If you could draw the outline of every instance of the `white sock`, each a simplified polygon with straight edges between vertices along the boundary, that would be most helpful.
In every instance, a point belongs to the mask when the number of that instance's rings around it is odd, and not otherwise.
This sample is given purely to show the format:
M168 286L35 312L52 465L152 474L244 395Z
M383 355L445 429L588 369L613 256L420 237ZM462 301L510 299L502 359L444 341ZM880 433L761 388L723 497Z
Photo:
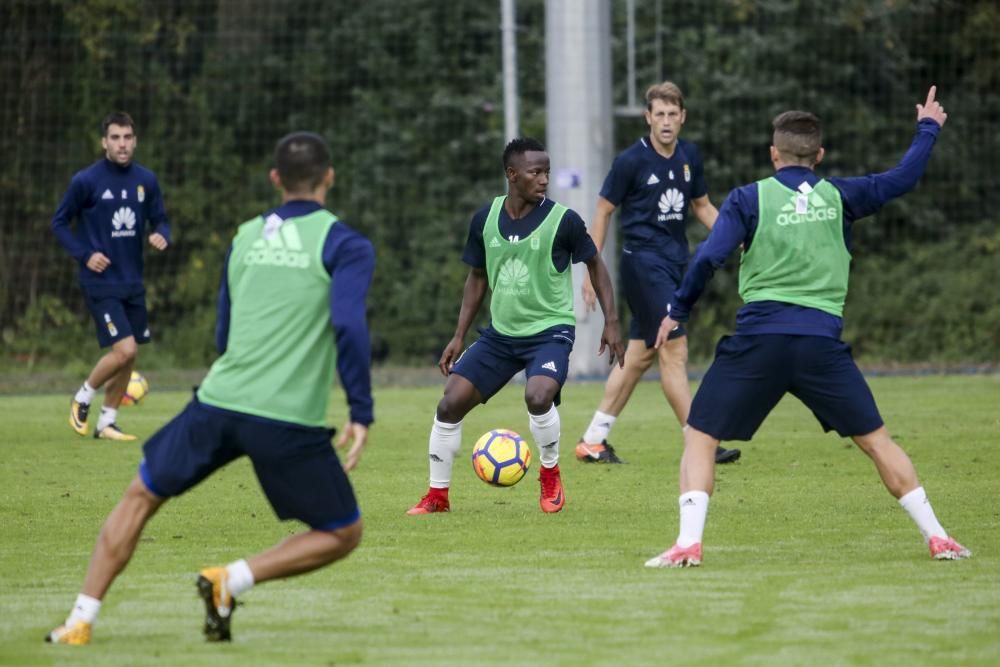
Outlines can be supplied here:
M100 416L95 429L99 432L116 421L118 410L106 406L102 406Z
M461 439L462 421L454 424L442 422L435 417L429 439L429 446L430 488L449 489L454 459L461 447Z
M76 393L74 399L77 402L83 404L90 404L92 401L96 393L96 389L92 387L85 381L81 387Z
M588 427L583 436L583 441L587 443L596 444L601 443L607 439L617 417L600 411L595 411L594 415Z
M76 621L82 621L92 625L95 622L100 610L101 604L101 600L80 593L77 598L73 608L66 622L66 627L71 627Z
M554 403L546 414L537 416L529 413L530 429L539 452L541 467L552 468L558 464L559 456L559 444L561 423L558 411Z
M921 486L901 497L898 502L909 514L918 527L926 543L933 536L947 538L947 533L938 521L923 487Z
M701 543L710 499L708 493L701 491L691 491L683 494L679 497L680 517L680 529L676 544L681 547L688 547L697 543Z
M246 560L241 559L225 566L228 574L227 585L230 593L234 598L251 589L255 583L253 574Z

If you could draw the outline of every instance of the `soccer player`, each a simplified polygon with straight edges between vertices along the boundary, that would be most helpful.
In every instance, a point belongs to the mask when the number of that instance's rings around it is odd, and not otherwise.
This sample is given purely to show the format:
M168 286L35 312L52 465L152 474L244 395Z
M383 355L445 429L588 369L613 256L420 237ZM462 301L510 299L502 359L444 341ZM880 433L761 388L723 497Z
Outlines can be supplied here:
M623 367L612 368L599 406L576 448L576 458L582 462L623 463L608 441L609 433L643 374L657 359L662 389L682 428L686 424L691 402L686 365L688 352L686 334L682 327L671 333L668 342L657 350L653 345L666 306L680 282L689 254L685 223L688 209L710 230L719 213L708 197L701 154L694 144L678 138L687 115L682 90L672 82L664 82L647 89L645 118L651 132L616 157L600 192L591 231L598 250L603 246L612 213L621 206L620 218L624 236L620 264L621 283L632 317ZM741 450L718 448L717 462L726 463L739 459ZM594 309L595 297L592 285L585 277L581 294L590 309Z
M551 163L543 145L532 138L512 139L503 152L503 163L508 183L508 195L497 197L473 216L462 260L471 267L466 281L456 331L440 357L439 368L448 379L434 419L429 441L430 483L426 495L407 513L411 515L448 511L453 460L461 445L462 420L468 412L497 393L518 371L526 371L525 396L531 432L540 453L540 505L543 512L559 512L566 503L558 465L560 420L556 406L565 380L576 331L570 263L585 262L605 316L599 355L607 346L612 364L623 356L610 276L579 215L546 197ZM491 290L491 325L480 331L481 337L460 355L464 338L486 295L487 287Z
M356 501L345 471L355 468L362 454L373 414L370 380L366 299L374 267L373 245L324 208L325 195L335 180L328 147L319 135L299 131L282 138L277 146L270 178L280 191L283 204L241 225L229 250L220 290L217 341L221 354L187 407L147 442L137 474L102 528L80 593L67 621L46 636L51 643L89 644L92 627L108 588L130 559L145 524L168 499L180 495L241 455L250 457L262 489L280 519L297 519L310 527L266 551L225 566L202 569L196 586L207 607L203 633L209 641L229 641L236 598L258 583L305 573L347 556L360 542L362 525ZM351 415L336 445L351 445L343 468L330 444L332 431L326 428L326 414L335 367L347 395Z
M823 428L851 438L872 460L885 486L916 523L935 559L960 559L972 554L948 535L937 519L908 455L889 437L871 392L840 335L848 282L852 222L877 212L884 204L914 188L924 171L939 132L947 117L931 86L924 104L917 104L917 134L899 164L887 172L852 178L819 178L813 168L824 158L820 122L813 113L789 110L776 116L770 156L777 173L772 177L735 189L727 198L709 238L700 246L657 334L656 345L661 345L688 315L716 268L738 247L743 246L739 282L740 294L746 304L738 311L735 335L724 337L693 401L680 468L680 531L675 546L645 563L650 567L697 565L702 561L702 536L714 480L714 451L721 440L749 440L783 395L789 391L813 411Z
M153 228L147 241L155 250L164 251L170 243L170 228L157 179L153 172L132 161L137 143L136 124L128 113L112 112L102 120L102 143L106 157L74 175L50 223L58 240L80 266L79 279L86 303L96 324L98 342L101 348L110 348L99 360L71 401L69 424L80 436L87 436L89 409L97 390L105 386L104 403L94 431L94 437L122 441L136 440L135 436L123 432L116 423L118 410L135 364L138 346L150 342L143 282L143 237L147 223ZM74 219L80 220L75 233L70 226Z

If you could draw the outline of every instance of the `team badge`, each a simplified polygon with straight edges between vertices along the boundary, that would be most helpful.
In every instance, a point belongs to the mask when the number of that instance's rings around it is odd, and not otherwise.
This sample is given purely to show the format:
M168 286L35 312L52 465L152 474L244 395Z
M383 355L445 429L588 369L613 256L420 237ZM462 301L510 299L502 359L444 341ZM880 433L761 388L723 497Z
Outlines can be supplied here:
M684 178L685 182L690 182L691 180L691 175L690 168L688 164L684 164L683 170L684 174Z
M540 247L540 239L536 236L532 236L530 243L530 248L533 250L538 250Z
M137 188L137 199L140 203L144 202L145 196L145 188L140 184Z
M118 335L118 331L116 327L112 321L109 314L105 312L104 317L109 334L113 337Z

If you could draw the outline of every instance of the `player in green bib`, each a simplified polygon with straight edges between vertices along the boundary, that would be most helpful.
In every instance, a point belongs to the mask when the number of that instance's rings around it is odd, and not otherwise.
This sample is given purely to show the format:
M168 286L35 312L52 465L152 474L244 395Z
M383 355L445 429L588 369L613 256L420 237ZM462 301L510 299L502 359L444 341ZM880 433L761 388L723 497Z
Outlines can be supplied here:
M508 195L496 198L473 216L463 259L471 268L466 281L455 335L447 345L438 364L442 373L448 378L443 396L438 405L429 440L430 482L426 495L407 513L413 515L451 511L448 495L454 458L461 446L462 420L477 404L484 403L523 369L527 378L525 394L530 430L540 453L540 507L545 513L559 512L566 503L558 465L560 431L559 392L566 379L576 329L570 264L585 263L606 320L599 355L608 347L611 362L622 363L624 351L620 338L611 280L580 216L546 197L551 162L542 143L524 137L511 141L504 150L503 162L508 182ZM462 353L464 339L489 289L491 293L491 325L481 330L481 337Z
M220 290L217 344L221 353L189 405L147 441L138 473L103 526L81 592L67 621L46 636L47 642L87 645L102 599L133 553L145 524L169 498L182 494L234 459L248 456L263 490L279 519L299 520L310 529L293 535L266 551L222 566L203 568L195 581L206 611L203 633L209 641L229 641L236 598L259 583L309 572L347 556L360 542L362 522L353 491L345 473L356 466L367 442L367 430L373 419L366 299L375 263L372 244L324 208L325 197L333 182L329 148L319 135L298 131L278 142L271 179L282 195L282 204L241 225L228 254ZM350 447L343 468L333 450L326 416L335 369L346 392L351 414L337 444Z
M813 169L824 157L821 122L813 113L794 110L776 115L770 157L775 169L774 176L735 189L726 199L710 235L697 252L662 321L655 343L659 347L680 322L685 322L713 273L737 247L742 249L738 291L745 304L737 313L735 333L718 341L715 356L691 405L680 472L680 530L673 546L645 563L647 567L697 566L702 563L702 537L714 484L715 452L721 441L749 440L785 394L792 394L810 409L824 429L850 439L872 460L884 485L915 522L933 558L944 561L968 558L972 553L950 536L939 522L906 452L894 441L884 423L870 389L841 335L850 263L850 236L853 224L915 187L924 171L938 135L947 117L931 86L924 104L917 104L917 130L910 147L897 166L885 172L853 177L820 177ZM843 542L848 559L864 557L864 549L845 538Z

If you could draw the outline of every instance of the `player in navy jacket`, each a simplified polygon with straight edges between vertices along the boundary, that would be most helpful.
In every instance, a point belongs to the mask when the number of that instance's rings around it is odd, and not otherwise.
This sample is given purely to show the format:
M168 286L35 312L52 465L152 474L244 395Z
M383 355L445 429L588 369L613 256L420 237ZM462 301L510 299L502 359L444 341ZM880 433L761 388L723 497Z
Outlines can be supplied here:
M104 158L75 174L52 220L52 228L58 240L79 265L79 279L86 303L95 322L99 346L110 349L99 360L71 402L70 425L81 436L87 436L89 407L97 390L105 386L104 404L93 437L116 440L134 440L135 436L123 432L116 423L117 413L134 367L138 346L150 341L143 281L143 239L147 223L151 229L147 242L158 251L164 251L170 243L170 229L157 179L153 172L132 161L137 141L134 121L126 112L112 112L102 122ZM70 226L75 219L77 223L75 231Z

